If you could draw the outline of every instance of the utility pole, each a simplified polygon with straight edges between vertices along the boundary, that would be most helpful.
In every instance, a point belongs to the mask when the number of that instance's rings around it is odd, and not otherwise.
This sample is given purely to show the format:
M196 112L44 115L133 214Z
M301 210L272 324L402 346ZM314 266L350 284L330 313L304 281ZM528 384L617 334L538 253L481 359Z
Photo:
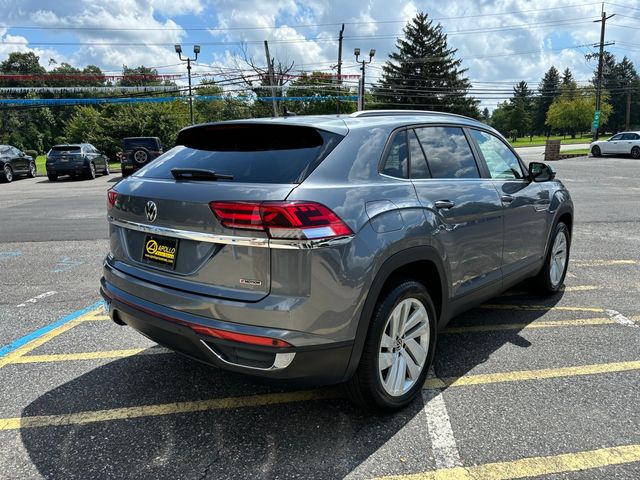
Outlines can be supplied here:
M337 84L340 85L342 84L341 71L342 73L342 57L343 35L345 27L343 23L341 29L339 32L338 60L337 67ZM338 98L337 103L337 111L336 113L340 114L340 101ZM337 88L338 97L341 91Z
M357 62L361 63L361 78L359 91L358 106L358 111L361 111L365 109L365 69L366 65L371 63L372 59L376 52L376 49L371 49L369 53L369 61L362 60L362 61L359 60L360 52L360 48L354 48L354 54Z
M268 71L269 83L271 87L271 94L273 107L274 117L278 117L277 105L276 103L275 96L274 77L273 64L269 52L268 42L266 39L264 43L266 59L268 67Z
M603 10L601 15L601 19L593 22L597 23L601 22L601 30L599 46L599 56L597 76L596 95L596 102L593 125L593 139L595 142L598 138L601 103L602 91L602 82L604 58L605 34L605 30L606 20L614 16L614 14L607 16L605 11Z
M627 94L626 111L625 126L625 130L629 130L630 126L630 122L631 102L631 92L630 87L628 87Z

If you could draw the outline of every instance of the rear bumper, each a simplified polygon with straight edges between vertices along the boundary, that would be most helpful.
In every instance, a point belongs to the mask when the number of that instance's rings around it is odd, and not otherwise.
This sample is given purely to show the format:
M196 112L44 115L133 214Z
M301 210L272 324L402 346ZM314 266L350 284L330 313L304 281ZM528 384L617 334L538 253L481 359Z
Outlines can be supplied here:
M340 342L309 344L308 339L303 346L295 346L291 339L299 337L300 333L276 329L236 324L189 314L141 299L119 289L103 277L100 291L107 303L111 318L117 323L126 324L157 343L201 362L231 371L275 379L292 380L306 384L329 384L343 381L352 351L353 342ZM196 333L193 329L194 325L219 329L248 335L289 340L292 346L284 348L262 346L220 339Z
M89 172L89 167L82 164L80 165L70 164L68 165L47 165L46 168L47 174L66 175L80 175L85 174Z

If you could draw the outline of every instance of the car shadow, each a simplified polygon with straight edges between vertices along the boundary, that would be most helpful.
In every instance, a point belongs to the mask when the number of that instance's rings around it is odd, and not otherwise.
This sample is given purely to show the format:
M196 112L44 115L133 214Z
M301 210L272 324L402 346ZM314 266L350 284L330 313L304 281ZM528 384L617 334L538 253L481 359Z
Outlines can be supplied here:
M40 474L46 478L212 478L341 478L351 473L363 473L367 476L406 471L422 471L434 468L423 410L423 399L418 399L402 411L388 415L376 415L360 410L345 400L339 387L324 387L314 390L323 399L300 402L276 402L268 405L235 407L232 399L223 407L199 412L166 414L159 406L140 418L126 419L126 413L118 413L118 420L101 413L89 414L96 422L20 429L22 443ZM83 374L45 393L26 407L21 414L26 417L100 411L136 406L152 406L215 399L230 399L301 390L294 385L272 382L216 369L152 346L143 354L107 362L87 372L81 366ZM509 343L525 349L532 345L521 334L521 328L501 331L439 335L435 369L438 377L461 376L485 362L495 352ZM541 305L541 310L474 309L453 320L450 327L504 323L527 325L543 315L562 298L562 293L551 297L540 298L515 292L496 299L490 303ZM419 448L419 454L398 460L413 448ZM367 463L375 452L376 470Z

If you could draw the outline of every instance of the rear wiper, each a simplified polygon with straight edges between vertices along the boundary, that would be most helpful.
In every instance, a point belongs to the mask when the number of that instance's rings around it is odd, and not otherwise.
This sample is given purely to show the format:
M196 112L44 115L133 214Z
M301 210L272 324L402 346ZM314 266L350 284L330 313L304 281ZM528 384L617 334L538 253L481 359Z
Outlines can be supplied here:
M221 179L226 180L232 180L234 179L233 175L217 174L214 170L191 168L174 168L170 170L172 174L175 179L204 180L217 180Z

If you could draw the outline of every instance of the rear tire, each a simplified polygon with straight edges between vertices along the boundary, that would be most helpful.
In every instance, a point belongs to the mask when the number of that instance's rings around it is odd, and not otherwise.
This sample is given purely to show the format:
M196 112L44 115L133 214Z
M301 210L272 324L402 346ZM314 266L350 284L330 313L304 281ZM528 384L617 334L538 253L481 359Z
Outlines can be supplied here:
M594 157L599 157L602 155L600 147L596 146L593 146L591 152Z
M569 229L564 223L559 222L555 227L543 268L533 280L533 284L536 289L542 293L547 294L554 294L558 292L563 285L567 270L569 261L570 245L571 241Z
M634 146L631 150L631 154L632 158L637 159L639 159L640 157L640 147L636 146Z
M30 178L35 178L37 174L37 168L35 162L31 162L29 166L29 170L27 176Z
M47 176L49 181L52 182L56 182L58 179L58 175L56 174L48 174Z
M95 165L92 161L89 165L89 170L87 174L87 178L91 180L95 179L96 177L96 170Z
M13 173L12 169L9 165L5 165L0 173L0 181L4 183L8 183L12 182L13 178Z
M374 311L359 365L353 377L346 383L345 388L350 399L358 405L368 410L391 411L400 409L408 405L420 394L435 351L436 329L436 315L433 303L425 287L420 283L410 280L399 281L392 289L381 294Z

